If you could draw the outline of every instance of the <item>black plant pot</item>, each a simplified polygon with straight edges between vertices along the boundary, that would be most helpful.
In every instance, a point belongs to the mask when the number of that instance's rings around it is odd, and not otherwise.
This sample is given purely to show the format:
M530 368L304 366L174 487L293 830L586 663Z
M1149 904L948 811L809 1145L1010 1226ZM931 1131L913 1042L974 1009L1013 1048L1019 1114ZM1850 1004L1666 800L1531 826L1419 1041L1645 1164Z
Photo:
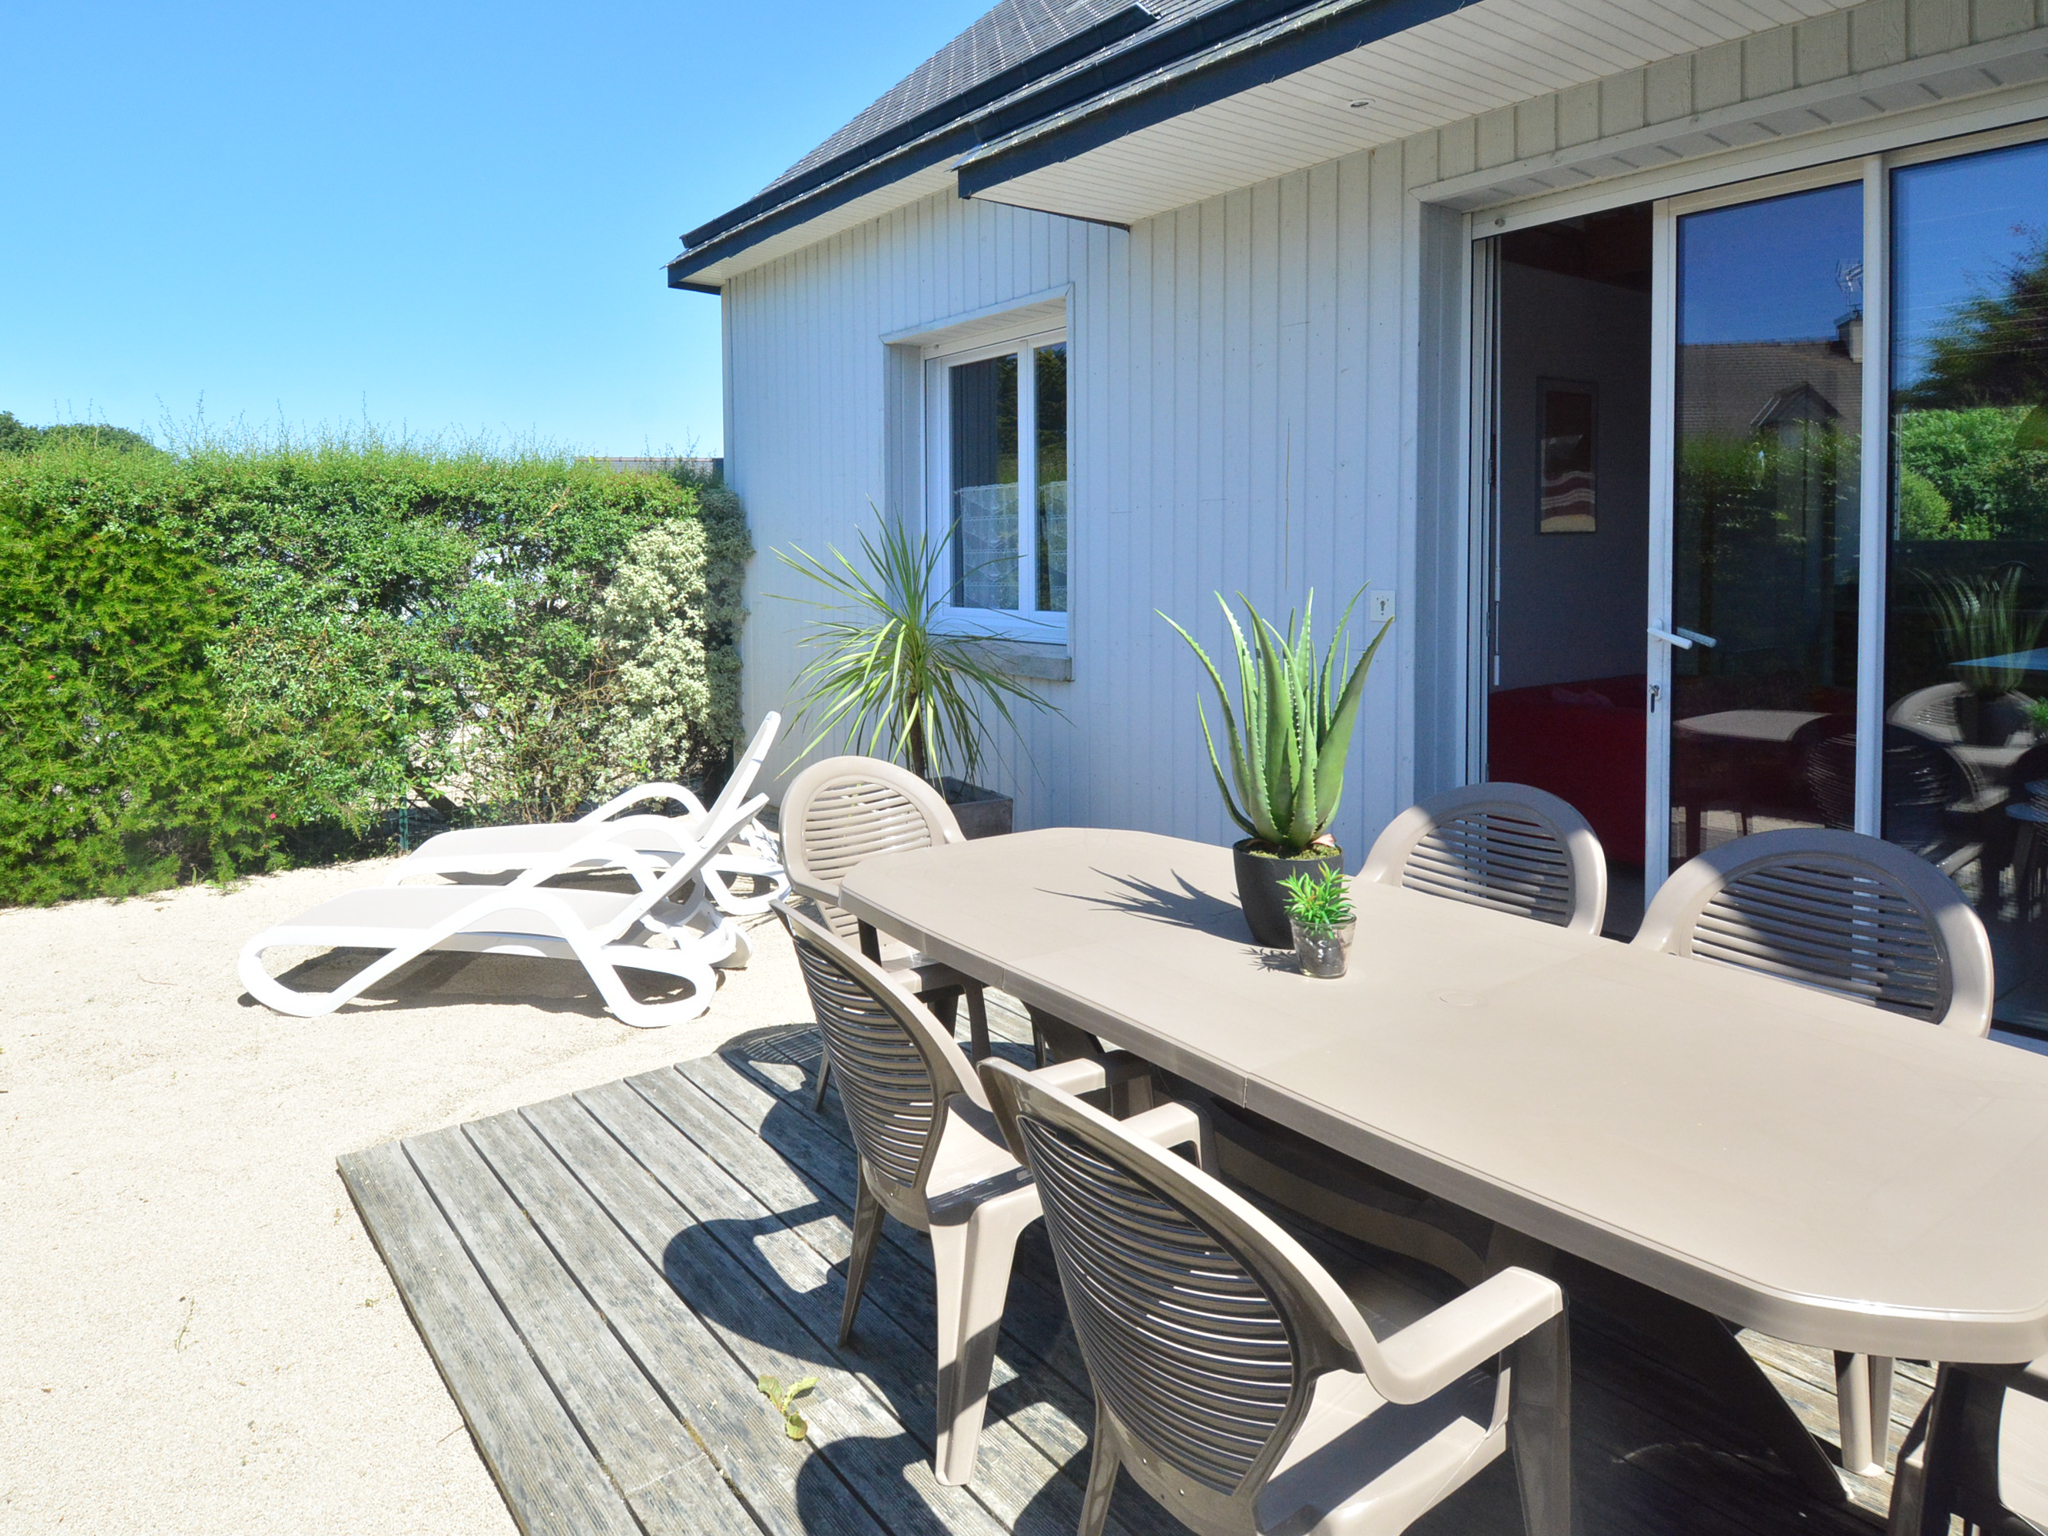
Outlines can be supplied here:
M1013 830L1014 804L1013 797L945 775L941 780L942 792L965 837L972 840L990 836L1008 834Z
M1253 839L1244 839L1233 845L1234 868L1241 905L1254 942L1265 947L1293 949L1294 941L1286 907L1287 893L1281 882L1302 873L1319 873L1327 868L1342 869L1343 851L1333 846L1318 847L1313 853L1297 857L1281 857L1255 851L1260 845Z

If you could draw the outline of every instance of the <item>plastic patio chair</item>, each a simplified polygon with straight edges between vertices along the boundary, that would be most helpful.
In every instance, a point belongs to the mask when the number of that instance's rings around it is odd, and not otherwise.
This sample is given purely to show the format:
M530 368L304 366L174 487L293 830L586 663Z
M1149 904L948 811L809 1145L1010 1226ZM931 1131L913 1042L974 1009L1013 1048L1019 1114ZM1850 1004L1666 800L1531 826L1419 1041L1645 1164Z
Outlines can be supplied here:
M1817 828L1773 831L1731 841L1692 858L1665 881L1650 903L1633 944L1679 956L1736 966L1974 1035L1988 1035L1995 994L1993 960L1985 927L1953 880L1909 850L1854 832ZM1843 1466L1864 1474L1882 1466L1888 1437L1892 1361L1843 1353L1836 1358Z
M1375 842L1358 877L1554 924L1575 932L1599 934L1605 916L1607 864L1591 825L1568 803L1547 791L1512 783L1483 783L1454 789L1425 800L1396 816Z
M573 822L458 829L429 838L390 871L383 884L396 887L425 875L532 873L540 880L558 874L622 868L644 889L656 883L675 860L695 851L697 831L747 797L779 730L780 714L769 712L709 809L686 786L668 782L647 782L616 796ZM765 914L772 899L789 889L775 839L751 817L701 873L718 909L734 916ZM682 807L681 815L621 814L648 802L671 802ZM769 888L739 897L731 883L742 876Z
M530 869L508 885L444 885L365 889L337 898L251 939L240 954L239 975L252 996L280 1013L309 1018L329 1013L402 966L431 951L512 954L580 962L611 1012L629 1026L657 1027L698 1017L708 1008L717 987L716 968L745 965L749 948L735 923L715 909L698 875L767 801L761 795L702 825L693 851L678 858L654 885L631 894L541 886L545 869ZM384 950L332 991L300 993L267 973L261 961L267 949L298 946ZM641 1003L626 986L618 972L639 969L692 982L691 997L664 1003ZM685 899L670 900L688 885Z
M839 939L861 946L866 956L891 974L897 985L921 998L949 1028L962 995L968 1004L972 1055L978 1061L990 1051L984 990L981 983L951 967L922 957L898 942L863 929L855 916L838 905L840 883L862 860L884 854L966 840L944 798L926 782L902 767L871 757L843 756L822 760L799 774L784 796L779 817L790 887L819 906L821 919ZM829 1036L815 1086L814 1107L822 1106L832 1067Z
M1395 818L1376 840L1358 877L1566 927L1575 933L1598 934L1603 921L1607 880L1605 858L1590 825L1567 802L1547 792L1518 784L1486 783L1452 790L1419 803ZM1478 1283L1492 1266L1495 1225L1234 1106L1217 1105L1223 1172L1239 1183L1338 1232L1421 1260L1467 1284Z
M1988 1533L2048 1532L2048 1358L2022 1366L1942 1365L1934 1392L1907 1436L1898 1461L1888 1522L1888 1536L1948 1536L1953 1515L1960 1515L1968 1529Z
M1001 1139L975 1072L950 1034L896 979L830 929L816 904L795 896L777 901L777 910L789 928L821 1032L838 1067L841 1103L858 1153L858 1178L839 1342L849 1341L885 1214L931 1236L937 1300L937 1428L934 1467L941 1483L962 1484L971 1479L1016 1241L1040 1210L1029 1177Z
M990 1059L979 1072L1036 1181L1070 1314L1095 1393L1095 1430L1079 1533L1100 1536L1120 1469L1198 1536L1391 1536L1441 1502L1514 1442L1527 1530L1534 1536L1570 1536L1569 1365L1563 1294L1553 1280L1512 1267L1380 1339L1351 1293L1285 1229L1201 1168L1010 1062Z

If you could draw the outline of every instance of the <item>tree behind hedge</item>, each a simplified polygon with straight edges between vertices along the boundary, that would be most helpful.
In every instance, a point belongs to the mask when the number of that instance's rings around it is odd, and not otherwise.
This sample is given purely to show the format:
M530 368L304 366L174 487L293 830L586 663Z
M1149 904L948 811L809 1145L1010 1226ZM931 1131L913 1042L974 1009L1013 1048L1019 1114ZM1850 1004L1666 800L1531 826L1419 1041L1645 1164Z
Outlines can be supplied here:
M193 874L222 876L270 862L277 841L269 744L245 732L209 653L234 616L229 587L219 572L163 536L153 524L174 477L103 450L55 450L24 457L0 482L0 771L0 901L43 903L81 895L124 895L161 888Z

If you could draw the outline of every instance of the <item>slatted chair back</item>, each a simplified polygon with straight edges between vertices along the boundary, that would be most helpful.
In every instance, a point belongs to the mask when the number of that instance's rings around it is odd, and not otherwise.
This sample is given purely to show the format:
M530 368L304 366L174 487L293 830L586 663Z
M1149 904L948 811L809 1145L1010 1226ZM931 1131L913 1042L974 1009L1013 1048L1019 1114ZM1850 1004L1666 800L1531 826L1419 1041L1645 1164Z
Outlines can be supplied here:
M987 1108L986 1095L966 1058L950 1034L919 1003L827 925L817 904L802 898L784 898L772 904L790 932L853 1138L871 1187L885 1210L912 1225L928 1229L924 1192L952 1099L963 1095L978 1107Z
M845 756L823 760L805 770L791 783L782 803L780 821L785 866L794 889L820 903L827 926L841 938L853 939L858 921L838 905L839 882L864 860L882 854L965 841L956 819L939 792L906 769L873 757Z
M1014 1130L1040 1195L1069 1310L1097 1396L1098 1422L1106 1414L1122 1447L1122 1467L1200 1536L1248 1536L1257 1529L1254 1502L1310 1405L1315 1378L1333 1369L1362 1370L1378 1365L1377 1343L1339 1320L1353 1309L1329 1275L1279 1226L1201 1169L1133 1135L1082 1101L1037 1082L1010 1062L990 1058L981 1069L1007 1130Z
M1881 773L1884 796L1884 823L1888 839L1938 863L1964 845L1952 826L1951 808L1977 791L1971 771L1953 750L1953 743L1907 726L1889 723L1883 727L1884 752ZM1836 715L1812 723L1793 738L1794 758L1802 762L1805 783L1826 825L1845 828L1854 822L1858 735L1854 716Z
M1703 853L1675 871L1658 891L1634 941L1638 945L1743 968L1847 997L1892 1012L1980 1035L1988 1032L1994 992L1992 955L1984 925L1950 878L1910 851L1862 834L1832 829L1788 829L1737 839Z
M1607 864L1590 823L1563 799L1534 787L1504 783L1482 783L1448 791L1415 805L1395 818L1378 837L1359 877L1593 934L1601 931L1607 894Z

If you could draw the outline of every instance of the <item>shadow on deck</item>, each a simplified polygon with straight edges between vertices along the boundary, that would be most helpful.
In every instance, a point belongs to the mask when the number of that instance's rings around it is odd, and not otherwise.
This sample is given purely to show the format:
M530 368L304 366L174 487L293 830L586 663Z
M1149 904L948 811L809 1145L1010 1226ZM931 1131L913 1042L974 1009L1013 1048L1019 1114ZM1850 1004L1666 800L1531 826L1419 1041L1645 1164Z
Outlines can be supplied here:
M531 1536L734 1532L800 1536L1073 1536L1087 1467L1090 1394L1041 1226L1021 1248L974 1486L943 1488L931 1477L933 1283L923 1237L892 1224L875 1262L855 1339L836 1347L854 1158L835 1096L818 1115L808 1108L817 1037L791 1029L751 1035L714 1057L343 1157L342 1176L519 1527ZM1889 1480L1850 1479L1855 1506L1819 1507L1696 1386L1630 1348L1625 1329L1583 1305L1574 1308L1577 1523L1583 1533L1868 1533L1889 1494ZM1413 1529L1421 1536L1520 1532L1513 1474L1504 1459ZM1830 1364L1816 1352L1744 1337L1815 1432L1834 1433ZM1126 1479L1112 1509L1116 1536L1170 1536L1182 1528ZM810 1438L792 1441L755 1385L761 1375L819 1380L801 1407ZM1902 1366L1898 1409L1908 1417L1926 1396L1926 1373ZM999 1031L1017 1051L1021 1021L1008 1015Z

